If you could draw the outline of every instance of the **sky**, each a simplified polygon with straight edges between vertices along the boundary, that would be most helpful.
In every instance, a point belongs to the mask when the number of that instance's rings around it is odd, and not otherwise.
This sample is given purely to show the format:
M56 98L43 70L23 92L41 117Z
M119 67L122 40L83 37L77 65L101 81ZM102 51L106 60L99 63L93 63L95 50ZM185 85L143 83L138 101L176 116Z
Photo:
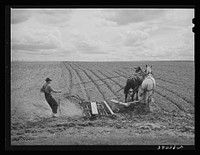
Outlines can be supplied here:
M11 9L11 60L34 61L151 61L174 60L194 60L194 34L192 30L193 25L192 20L194 17L194 9L145 9L127 8L107 9L93 8L53 9L24 9L14 8L16 9Z

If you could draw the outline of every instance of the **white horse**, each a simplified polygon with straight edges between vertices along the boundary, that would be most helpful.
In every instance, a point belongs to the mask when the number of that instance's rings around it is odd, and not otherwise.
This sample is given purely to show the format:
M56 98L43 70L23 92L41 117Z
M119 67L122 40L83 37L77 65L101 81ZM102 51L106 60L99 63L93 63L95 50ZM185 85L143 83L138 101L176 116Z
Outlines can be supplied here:
M139 88L138 94L138 98L141 103L143 103L148 106L149 109L149 104L153 99L152 100L152 95L153 95L156 84L155 80L152 73L152 65L151 67L146 65L146 71L145 69L146 76L141 85Z

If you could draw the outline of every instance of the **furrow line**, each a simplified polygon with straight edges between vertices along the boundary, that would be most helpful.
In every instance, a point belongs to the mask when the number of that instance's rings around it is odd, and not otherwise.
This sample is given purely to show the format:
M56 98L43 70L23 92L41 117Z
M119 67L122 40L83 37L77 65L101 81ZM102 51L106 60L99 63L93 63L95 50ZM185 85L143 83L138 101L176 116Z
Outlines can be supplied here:
M104 93L103 93L98 85L95 81L96 80L92 80L94 79L83 69L82 70L79 66L79 70L80 68L85 74L93 83L101 95L103 99L103 100L107 101L104 95ZM90 72L91 72L91 71L90 70Z
M181 80L177 79L177 77L173 77L176 79L176 83L173 78L166 77L168 78L166 79L164 79L162 78L163 74L161 77L161 74L157 74L156 76L155 74L156 79L159 79L165 82L169 82L167 83L173 84L180 87L180 86L185 87L189 88L188 87L188 86L184 84L186 83ZM158 76L158 77L157 78L157 76Z
M62 62L61 65L62 70L62 74L63 78L62 78L64 81L64 85L67 85L63 87L68 88L68 92L71 93L71 88L66 87L68 86L68 83L65 78L65 74L66 66L64 62ZM69 87L71 87L70 81L69 83ZM67 69L68 71L69 73L69 69ZM69 74L69 78L70 80L70 76ZM63 67L62 68L62 66L63 66Z
M115 95L118 96L120 95L118 94L122 95L122 93L119 93L119 90L124 89L124 85L120 84L113 79L108 79L113 82L118 86L119 86L119 89L115 90ZM107 75L101 71L99 70L97 71L101 72L99 73L105 76L106 77L108 77L108 75ZM120 77L121 77L121 76L120 75Z
M82 85L81 82L82 84L84 82L78 71L71 65L73 64L69 64L69 65L75 72L77 76L81 83L79 84L81 85L79 86L84 88L82 91L84 91L86 95L87 100L89 100L89 95L85 88L85 84Z
M98 81L110 79L120 77L122 76L116 76L114 77L104 78L96 80L92 80L94 81ZM86 84L91 82L92 81L89 81L81 83L82 84ZM76 84L72 84L75 85L80 84L78 83L74 83ZM90 70L89 68L88 70Z
M192 103L186 99L184 99L186 98L180 95L176 92L172 90L170 90L167 88L158 84L157 85L158 87L163 88L163 89L168 91L174 94L183 100L187 103L193 106L194 106L193 103ZM173 84L167 81L165 82L167 82L171 84ZM163 81L166 81L162 79L160 79ZM120 75L122 75L121 73ZM124 77L125 77L125 76L124 75Z
M194 106L194 103L193 103L185 98L184 96L179 94L176 92L165 87L158 84L157 85L158 87L163 88L163 89L168 91L172 93L173 94L174 94L186 102L186 103L191 105ZM173 86L181 86L177 84L177 83L163 79L159 77L156 77L156 79L157 79L170 84Z
M100 79L102 78L93 71L91 69L90 72L98 78L101 80L99 81L101 81L106 85L110 92L111 91L112 92L115 97L116 97L115 91L114 91L107 81L103 80Z
M73 87L72 77L72 73L70 69L69 69L65 63L67 62L64 62L63 63L68 71L69 73L69 79L70 83L69 86L70 88L69 89L70 94ZM68 64L69 63L67 63L67 64Z
M121 88L125 86L121 85L114 80L110 78L104 73L100 70L98 70L100 73L101 74L107 78L111 81L113 82Z
M156 78L157 79L158 79L165 82L178 86L180 86L176 83L171 81L165 80L163 78L155 76Z
M181 109L179 110L183 111L187 113L192 113L187 111L184 109L184 108L172 100L172 99L165 95L161 93L159 92L161 91L157 91L155 90L156 93L165 98L175 105L177 105L175 106L179 108L177 109Z
M116 71L113 72L116 73L116 74L121 76L122 77L126 79L128 78L127 75L126 75L119 73L120 72L116 70Z
M125 76L125 74L127 78L128 77L128 73L121 70L118 70L114 71L114 72L121 76Z
M194 108L194 104L186 99L185 98L185 97L181 96L183 95L180 95L176 92L172 90L170 90L164 86L162 86L159 84L155 85L157 86L164 89L165 90L166 90L172 93L173 94L174 94L183 100L187 103L193 106Z
M103 82L112 93L116 96L115 92L112 88L107 81L103 80L105 79L113 81L109 78L110 77L105 76L106 78L102 78L98 75L92 70L87 68L89 71L99 79L99 81ZM80 70L80 67L85 69L83 66L79 65L78 67ZM99 70L97 71L101 74ZM76 65L77 67L77 64ZM102 75L104 76L103 74Z
M155 90L154 90L156 93L165 98L175 105L181 110L185 112L186 112L188 111L184 111L186 110L184 109L179 105L171 99L168 97L160 93L159 91ZM122 74L120 74L122 77L126 78L126 76ZM116 72L119 76L119 72L118 74L115 70L115 74Z
M177 82L174 82L172 79L167 80L162 78L161 76L156 74L154 76L155 78L165 82L167 82L171 84L176 85L176 86L180 86L180 84L178 84ZM124 73L124 74L128 75L128 73L127 72L129 72L130 69L128 70L128 69L125 69L125 71L124 70L118 70L120 72ZM179 83L183 84L180 80ZM127 67L124 67L127 68ZM128 71L126 72L126 71ZM158 77L157 76L158 76Z

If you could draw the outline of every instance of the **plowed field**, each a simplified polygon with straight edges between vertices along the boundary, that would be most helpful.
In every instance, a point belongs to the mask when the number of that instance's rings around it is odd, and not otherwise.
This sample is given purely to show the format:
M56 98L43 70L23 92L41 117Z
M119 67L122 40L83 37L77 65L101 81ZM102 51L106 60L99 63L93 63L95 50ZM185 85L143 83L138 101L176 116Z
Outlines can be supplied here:
M195 108L194 93L194 62L11 62L11 144L14 145L92 145L177 145L194 145L194 112ZM126 113L119 112L120 106L109 101L114 98L120 101L124 101L124 97L123 90L117 92L120 88L125 87L126 79L134 73L134 67L140 66L144 69L145 64L153 65L153 72L157 85L153 97L155 102L150 104L150 108L151 112L145 115L134 114L130 119ZM65 94L77 94L83 99L87 101L95 101L99 102L106 101L117 115L116 119L103 117L95 120L84 120L82 112L79 104L65 98ZM50 118L51 111L49 106L45 100L44 94L40 93L40 88L45 82L46 77L52 78L51 86L56 90L62 90L62 94L55 94L55 98L61 98L61 108L62 112L58 118Z

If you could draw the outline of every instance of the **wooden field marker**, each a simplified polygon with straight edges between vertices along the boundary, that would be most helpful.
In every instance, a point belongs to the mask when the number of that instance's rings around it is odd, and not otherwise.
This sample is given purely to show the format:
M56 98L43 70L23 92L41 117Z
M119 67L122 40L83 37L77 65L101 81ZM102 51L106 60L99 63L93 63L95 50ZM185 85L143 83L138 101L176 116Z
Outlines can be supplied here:
M109 110L112 115L114 114L114 113L110 107L105 100L104 102L106 106Z
M123 105L127 107L131 105L129 104L134 104L140 101L134 101L125 103L123 102L118 101L114 99L113 99L109 101L111 101L111 102Z
M98 114L98 112L96 102L91 102L92 115L93 114Z
M118 105L120 101L114 100L116 99L111 99L110 101L114 103L118 103Z

